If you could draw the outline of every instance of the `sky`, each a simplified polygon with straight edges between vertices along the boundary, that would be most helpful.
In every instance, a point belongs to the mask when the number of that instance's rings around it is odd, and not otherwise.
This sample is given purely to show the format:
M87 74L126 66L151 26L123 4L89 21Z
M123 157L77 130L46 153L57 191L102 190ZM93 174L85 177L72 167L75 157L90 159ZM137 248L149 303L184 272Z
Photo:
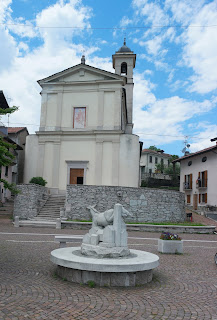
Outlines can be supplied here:
M112 72L112 56L122 45L125 36L127 45L137 55L134 73L134 133L140 136L144 148L154 145L162 149L167 153L181 155L186 141L190 144L190 151L195 152L215 144L209 140L217 136L217 1L199 0L115 0L46 0L0 0L0 89L4 92L10 106L19 106L19 110L9 117L9 126L26 126L31 134L37 131L40 123L41 88L36 81L80 63L81 55L85 54L87 64ZM8 117L2 117L1 121L7 126Z

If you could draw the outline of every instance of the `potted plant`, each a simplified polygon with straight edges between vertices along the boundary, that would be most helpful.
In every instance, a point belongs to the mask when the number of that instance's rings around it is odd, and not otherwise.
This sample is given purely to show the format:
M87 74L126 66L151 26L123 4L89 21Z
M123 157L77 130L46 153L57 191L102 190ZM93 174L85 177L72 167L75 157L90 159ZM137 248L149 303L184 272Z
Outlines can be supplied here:
M167 232L162 232L162 233L159 240L158 238L158 251L162 253L183 253L183 242L181 238L176 234L171 233Z

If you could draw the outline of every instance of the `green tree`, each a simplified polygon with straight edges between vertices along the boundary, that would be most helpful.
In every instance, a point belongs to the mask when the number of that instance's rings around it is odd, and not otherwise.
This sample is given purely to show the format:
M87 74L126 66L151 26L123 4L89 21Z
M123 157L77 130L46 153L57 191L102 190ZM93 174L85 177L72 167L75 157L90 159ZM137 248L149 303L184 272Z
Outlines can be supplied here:
M160 149L155 146L150 146L148 149L156 151L161 151L161 149Z
M4 140L4 136L0 135L0 172L2 167L8 166L12 165L13 161L13 160L15 157L10 151L11 148L14 149L16 148L16 145L9 143L8 142ZM10 191L14 193L18 193L18 190L16 189L16 185L12 183L9 183L5 180L0 178L0 182L2 182L5 188L10 190ZM4 109L0 108L0 116L3 115L10 114L18 110L18 107L12 106L14 107Z

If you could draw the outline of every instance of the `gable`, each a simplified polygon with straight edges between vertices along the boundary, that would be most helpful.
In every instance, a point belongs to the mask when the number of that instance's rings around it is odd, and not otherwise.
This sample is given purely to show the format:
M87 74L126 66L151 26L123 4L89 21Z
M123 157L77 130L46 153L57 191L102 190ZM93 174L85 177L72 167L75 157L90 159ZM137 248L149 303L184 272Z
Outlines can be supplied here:
M62 83L85 82L109 81L113 81L126 83L126 77L122 76L103 70L96 68L84 64L80 64L78 65L62 71L46 78L40 80L37 82L41 85L43 84Z

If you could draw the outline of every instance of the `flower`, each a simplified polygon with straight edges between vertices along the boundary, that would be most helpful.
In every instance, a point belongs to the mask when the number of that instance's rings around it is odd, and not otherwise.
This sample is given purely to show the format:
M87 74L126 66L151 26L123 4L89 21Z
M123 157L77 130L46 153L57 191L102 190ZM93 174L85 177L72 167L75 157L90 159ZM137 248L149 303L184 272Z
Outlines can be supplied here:
M179 240L180 242L181 238L176 234L175 234L167 232L162 232L161 237L160 235L160 239L165 240Z

